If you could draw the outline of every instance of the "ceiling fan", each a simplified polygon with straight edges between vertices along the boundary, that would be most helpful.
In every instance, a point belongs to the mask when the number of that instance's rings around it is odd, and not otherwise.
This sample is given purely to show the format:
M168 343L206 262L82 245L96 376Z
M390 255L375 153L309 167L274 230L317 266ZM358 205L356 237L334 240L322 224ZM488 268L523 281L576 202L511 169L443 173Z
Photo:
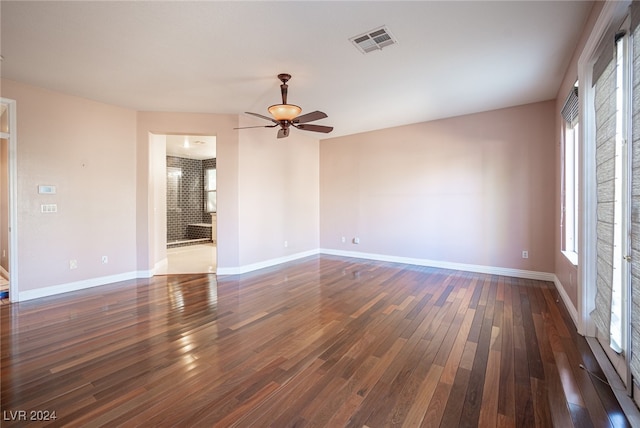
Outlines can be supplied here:
M274 117L265 116L257 113L245 112L247 114L252 115L270 121L273 125L243 127L233 129L238 129L257 128L261 127L270 128L281 127L278 131L277 138L284 138L288 136L291 126L300 130L327 133L332 131L333 127L329 126L317 125L307 123L329 117L321 111L314 111L300 116L302 110L298 105L287 104L287 99L288 87L287 82L291 79L291 75L283 73L277 76L282 83L280 86L282 98L282 104L271 105L268 109L269 113Z

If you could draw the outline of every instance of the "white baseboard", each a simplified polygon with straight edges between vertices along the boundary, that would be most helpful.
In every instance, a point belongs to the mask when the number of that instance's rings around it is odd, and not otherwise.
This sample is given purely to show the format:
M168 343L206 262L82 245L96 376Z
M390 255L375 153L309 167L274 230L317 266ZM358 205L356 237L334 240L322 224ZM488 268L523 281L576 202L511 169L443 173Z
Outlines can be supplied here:
M554 279L553 281L559 294L573 321L576 328L578 328L578 312L576 308L566 292L564 287L558 278L554 274Z
M129 272L115 275L106 276L57 285L19 292L17 301L23 301L65 293L108 284L137 278L141 277L138 272Z
M283 263L318 254L320 252L316 249L314 249L285 256L254 263L247 265L235 267L217 267L216 274L221 276L228 275L236 275L246 273L257 270L278 265Z
M402 257L368 253L327 249L315 249L237 267L218 267L216 273L221 276L228 275L236 275L274 266L306 257L322 254L406 264L481 273L547 281L554 282L573 319L577 321L577 312L571 302L555 274L550 273L507 268L439 261L424 259ZM138 271L90 279L20 292L18 302L73 291L89 288L116 282L139 278L149 278L153 276L155 271L162 266L165 261L163 260L156 264L152 270Z
M347 257L351 257L381 261L401 263L423 266L457 270L514 277L547 281L553 282L575 325L577 328L578 322L578 312L556 275L552 273L497 267L467 264L401 257L330 249L321 249L319 253Z
M553 282L556 277L553 273L542 272L508 268L450 262L425 259L411 258L359 252L328 249L321 249L319 253L324 254L381 261L447 269L515 277L520 278L540 280Z
M154 270L147 270L145 271L137 271L136 273L136 277L134 278L150 278L154 276L155 275Z
M149 277L154 275L166 273L168 269L168 258L165 257L165 258L157 262L152 270L147 272L151 272L151 274Z

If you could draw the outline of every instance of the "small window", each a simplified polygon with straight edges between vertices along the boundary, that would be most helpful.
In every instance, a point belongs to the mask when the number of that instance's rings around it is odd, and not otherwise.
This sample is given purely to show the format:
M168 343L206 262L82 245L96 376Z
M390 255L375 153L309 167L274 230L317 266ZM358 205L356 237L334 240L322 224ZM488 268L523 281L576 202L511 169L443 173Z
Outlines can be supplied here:
M217 188L216 175L216 168L210 168L205 170L205 211L209 213L216 212L217 210L217 197L216 192Z
M577 80L566 101L562 111L562 115L565 121L564 126L562 161L563 172L562 181L562 225L563 229L562 240L562 251L575 266L578 261L578 249L579 223L578 219L579 207L579 117L578 84Z

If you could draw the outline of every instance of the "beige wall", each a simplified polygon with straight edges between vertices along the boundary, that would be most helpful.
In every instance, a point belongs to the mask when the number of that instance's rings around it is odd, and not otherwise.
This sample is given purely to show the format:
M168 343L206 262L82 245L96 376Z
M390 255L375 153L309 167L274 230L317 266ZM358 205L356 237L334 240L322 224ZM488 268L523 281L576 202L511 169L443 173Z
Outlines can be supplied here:
M152 221L154 225L154 230L151 236L150 249L152 252L152 260L156 265L167 258L167 173L166 162L167 154L166 135L149 134L149 144L150 174L152 186L149 191L152 193L153 209Z
M324 248L439 261L546 272L554 272L554 196L557 188L554 167L554 101L319 141L314 134L293 130L289 139L276 139L274 129L233 130L239 125L254 125L255 119L230 115L148 112L137 112L5 80L2 81L2 97L18 100L18 211L20 292L130 272L147 273L164 257L158 234L162 225L160 180L153 134L217 135L218 178L218 266L224 269L246 266ZM37 184L57 185L57 195L37 195ZM58 203L58 214L40 214L40 203ZM69 270L70 259L78 259L78 269ZM521 259L521 250L529 251L530 259ZM356 236L362 240L360 246L349 243ZM110 257L107 266L101 263L102 254Z
M2 97L17 100L18 134L18 229L19 293L37 291L29 296L49 294L40 290L50 287L58 291L98 284L101 278L134 277L151 273L155 265L167 255L161 241L166 224L164 202L165 175L162 162L160 134L216 135L217 139L218 201L218 266L224 269L271 260L317 249L319 222L318 140L295 130L287 140L277 140L274 132L256 129L239 132L235 130L240 120L237 115L137 112L43 89L8 80L2 80ZM38 195L38 184L56 185L56 195ZM57 214L41 214L40 204L57 203ZM70 269L69 260L77 260L78 269ZM108 256L109 264L102 264L102 255Z
M554 199L556 184L554 165L554 101L540 103L325 140L320 143L320 242L322 248L449 262L545 272L554 272ZM529 259L521 259L522 249L529 252ZM360 237L360 245L350 243L353 237ZM340 242L343 235L348 242Z
M136 197L135 180L136 160L135 143L136 115L134 111L50 91L2 79L2 97L17 100L17 130L18 268L20 292L135 271L136 267ZM38 195L37 185L56 185L57 195ZM56 203L58 212L53 214L40 213L40 204ZM71 271L69 262L73 259L77 260L78 268ZM105 265L101 260L102 255L109 256L109 263Z
M290 130L290 136L284 139L276 139L277 129L248 129L240 131L239 173L240 217L240 266L248 265L262 261L284 257L318 248L319 214L319 143L314 134L297 130ZM255 121L250 118L241 117L241 126L261 125L265 123ZM289 246L284 246L285 240Z

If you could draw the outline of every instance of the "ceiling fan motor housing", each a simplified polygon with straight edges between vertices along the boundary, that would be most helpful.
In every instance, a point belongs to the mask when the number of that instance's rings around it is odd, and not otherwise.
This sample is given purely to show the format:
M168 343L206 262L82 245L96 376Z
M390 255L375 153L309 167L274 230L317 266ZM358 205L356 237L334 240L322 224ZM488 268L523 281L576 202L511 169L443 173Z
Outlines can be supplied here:
M247 112L245 113L270 121L276 125L268 125L264 127L274 127L279 125L281 129L279 131L277 137L282 138L287 137L291 126L301 130L317 132L328 133L332 131L333 127L321 125L310 125L306 123L328 117L324 112L316 111L301 115L302 110L298 105L287 104L287 97L288 87L287 82L291 79L291 75L286 73L282 73L277 76L282 82L281 86L282 104L271 105L268 109L269 113L274 117L272 118L255 113Z

